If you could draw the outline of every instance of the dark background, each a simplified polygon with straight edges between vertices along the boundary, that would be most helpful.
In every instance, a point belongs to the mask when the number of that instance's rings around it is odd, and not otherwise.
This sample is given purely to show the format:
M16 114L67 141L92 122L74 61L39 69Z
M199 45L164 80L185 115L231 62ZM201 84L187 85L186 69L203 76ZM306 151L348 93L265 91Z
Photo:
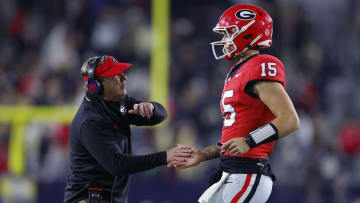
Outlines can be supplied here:
M209 43L221 39L212 30L223 11L233 5L243 3L256 4L268 11L274 21L273 46L261 52L275 55L283 61L286 70L287 92L293 101L301 120L301 128L276 144L272 158L272 167L277 177L269 202L350 203L360 202L360 161L359 157L360 135L359 115L360 107L359 77L360 73L360 0L298 0L234 1L204 0L188 1L172 0L171 4L170 41L169 108L170 118L167 125L155 128L133 128L134 154L145 154L167 149L178 143L188 144L199 149L215 142L220 138L222 122L219 105L224 78L231 65L229 61L215 61ZM115 56L120 62L129 62L135 64L126 73L128 77L128 94L144 100L149 99L149 75L151 35L151 1L135 0L0 0L0 105L47 105L56 106L63 105L78 106L84 94L80 72L81 63L90 56L106 54ZM0 123L0 202L61 202L68 169L68 126L64 124L53 124L29 123L26 128L26 177L16 177L9 173L7 163L9 138L11 130L11 123ZM132 176L129 203L172 203L195 202L207 186L207 180L216 165L217 159L187 170L176 170L163 167Z

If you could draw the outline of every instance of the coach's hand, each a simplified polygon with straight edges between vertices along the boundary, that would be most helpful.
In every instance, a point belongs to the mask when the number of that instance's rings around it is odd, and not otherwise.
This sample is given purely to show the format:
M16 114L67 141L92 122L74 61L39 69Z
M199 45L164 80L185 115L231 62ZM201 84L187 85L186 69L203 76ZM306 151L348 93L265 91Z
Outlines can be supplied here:
M154 108L153 104L149 102L142 102L144 103L134 104L133 109L129 110L128 113L133 114L139 115L143 117L145 117L146 116L149 120L153 114Z
M187 160L184 158L190 157L193 152L192 148L185 145L179 144L177 146L166 151L167 155L167 162L168 164L174 162L180 163L178 164L181 165Z
M223 144L222 148L229 152L233 155L240 155L246 153L250 148L246 142L245 141L243 137L238 137L240 138L234 138L230 140Z
M185 161L181 162L177 161L174 161L170 163L168 163L167 167L171 167L178 168L182 169L192 167L197 165L203 161L203 157L200 150L194 149L192 149L193 153L190 156L185 158Z

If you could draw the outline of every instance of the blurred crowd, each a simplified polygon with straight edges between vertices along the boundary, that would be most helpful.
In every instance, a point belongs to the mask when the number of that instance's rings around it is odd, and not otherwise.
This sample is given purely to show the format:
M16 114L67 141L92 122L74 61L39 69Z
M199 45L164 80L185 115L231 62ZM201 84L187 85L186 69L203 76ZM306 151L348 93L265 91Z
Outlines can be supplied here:
M183 1L171 0L169 86L169 98L168 109L170 116L168 124L157 128L133 128L134 154L143 154L166 149L178 143L187 144L199 148L212 144L220 139L222 122L219 104L225 75L232 64L226 61L215 61L209 42L220 40L220 36L211 32L222 12L230 6L241 3L253 3L267 10L274 20L273 46L261 52L275 55L283 61L286 70L287 90L295 105L301 120L301 127L298 131L279 141L271 158L273 170L277 176L277 185L299 188L304 192L307 203L325 202L322 190L330 190L332 202L360 202L360 102L359 80L360 70L360 0L313 0L221 1L211 0ZM143 100L149 99L149 70L151 50L151 1L135 0L1 0L0 5L0 105L61 105L78 106L84 94L83 84L80 74L80 68L83 61L93 55L114 55L119 61L135 64L126 73L128 77L128 94ZM39 123L29 123L26 128L26 176L37 183L65 182L68 169L68 124L47 125ZM217 163L213 161L188 170L180 171L164 168L159 169L154 172L166 177L171 181L184 180L196 182L205 179ZM12 123L0 123L0 176L8 175L8 144Z

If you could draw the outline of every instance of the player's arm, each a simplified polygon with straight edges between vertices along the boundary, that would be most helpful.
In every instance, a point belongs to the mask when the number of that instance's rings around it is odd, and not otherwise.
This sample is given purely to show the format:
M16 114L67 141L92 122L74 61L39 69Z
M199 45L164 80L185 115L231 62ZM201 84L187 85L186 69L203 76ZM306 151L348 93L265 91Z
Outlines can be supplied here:
M202 162L220 157L220 149L221 149L219 145L215 144L216 145L211 145L207 147L200 150L194 149L193 148L193 152L190 157L185 158L185 162L181 162L175 161L168 164L168 167L187 168L195 166Z
M263 81L255 84L254 87L254 92L258 95L260 99L270 110L276 117L271 123L277 128L278 134L278 139L286 136L300 127L299 118L290 98L281 84L277 82L267 82Z
M219 145L215 144L216 145L211 145L207 147L202 149L201 151L200 149L201 158L202 156L202 161L205 161L217 158L221 157L220 156L220 149L221 149Z
M223 148L229 152L234 155L239 155L247 152L251 148L253 148L262 144L274 141L280 138L284 137L295 130L299 128L300 124L299 119L291 100L287 94L281 83L276 82L264 81L260 81L254 84L254 92L259 98L270 110L276 117L272 122L258 128L251 132L245 137L235 138L228 141L224 143Z

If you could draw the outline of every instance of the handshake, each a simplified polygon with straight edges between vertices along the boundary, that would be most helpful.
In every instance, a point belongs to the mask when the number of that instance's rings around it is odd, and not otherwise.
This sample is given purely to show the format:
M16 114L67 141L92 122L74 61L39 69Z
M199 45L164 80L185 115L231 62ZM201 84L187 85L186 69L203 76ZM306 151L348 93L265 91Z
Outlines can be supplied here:
M203 158L201 153L200 150L195 149L186 145L180 144L177 145L177 146L166 151L167 157L167 166L170 167L179 168L183 169L184 168L188 168L196 165L203 161Z
M223 144L219 142L215 145L209 146L201 150L195 149L191 147L185 145L179 144L177 146L166 151L167 155L167 166L170 167L180 168L181 169L190 167L195 166L204 161L220 157L220 151L224 152L226 151L235 156L243 154L247 152L250 148L243 137L238 137L229 140Z

